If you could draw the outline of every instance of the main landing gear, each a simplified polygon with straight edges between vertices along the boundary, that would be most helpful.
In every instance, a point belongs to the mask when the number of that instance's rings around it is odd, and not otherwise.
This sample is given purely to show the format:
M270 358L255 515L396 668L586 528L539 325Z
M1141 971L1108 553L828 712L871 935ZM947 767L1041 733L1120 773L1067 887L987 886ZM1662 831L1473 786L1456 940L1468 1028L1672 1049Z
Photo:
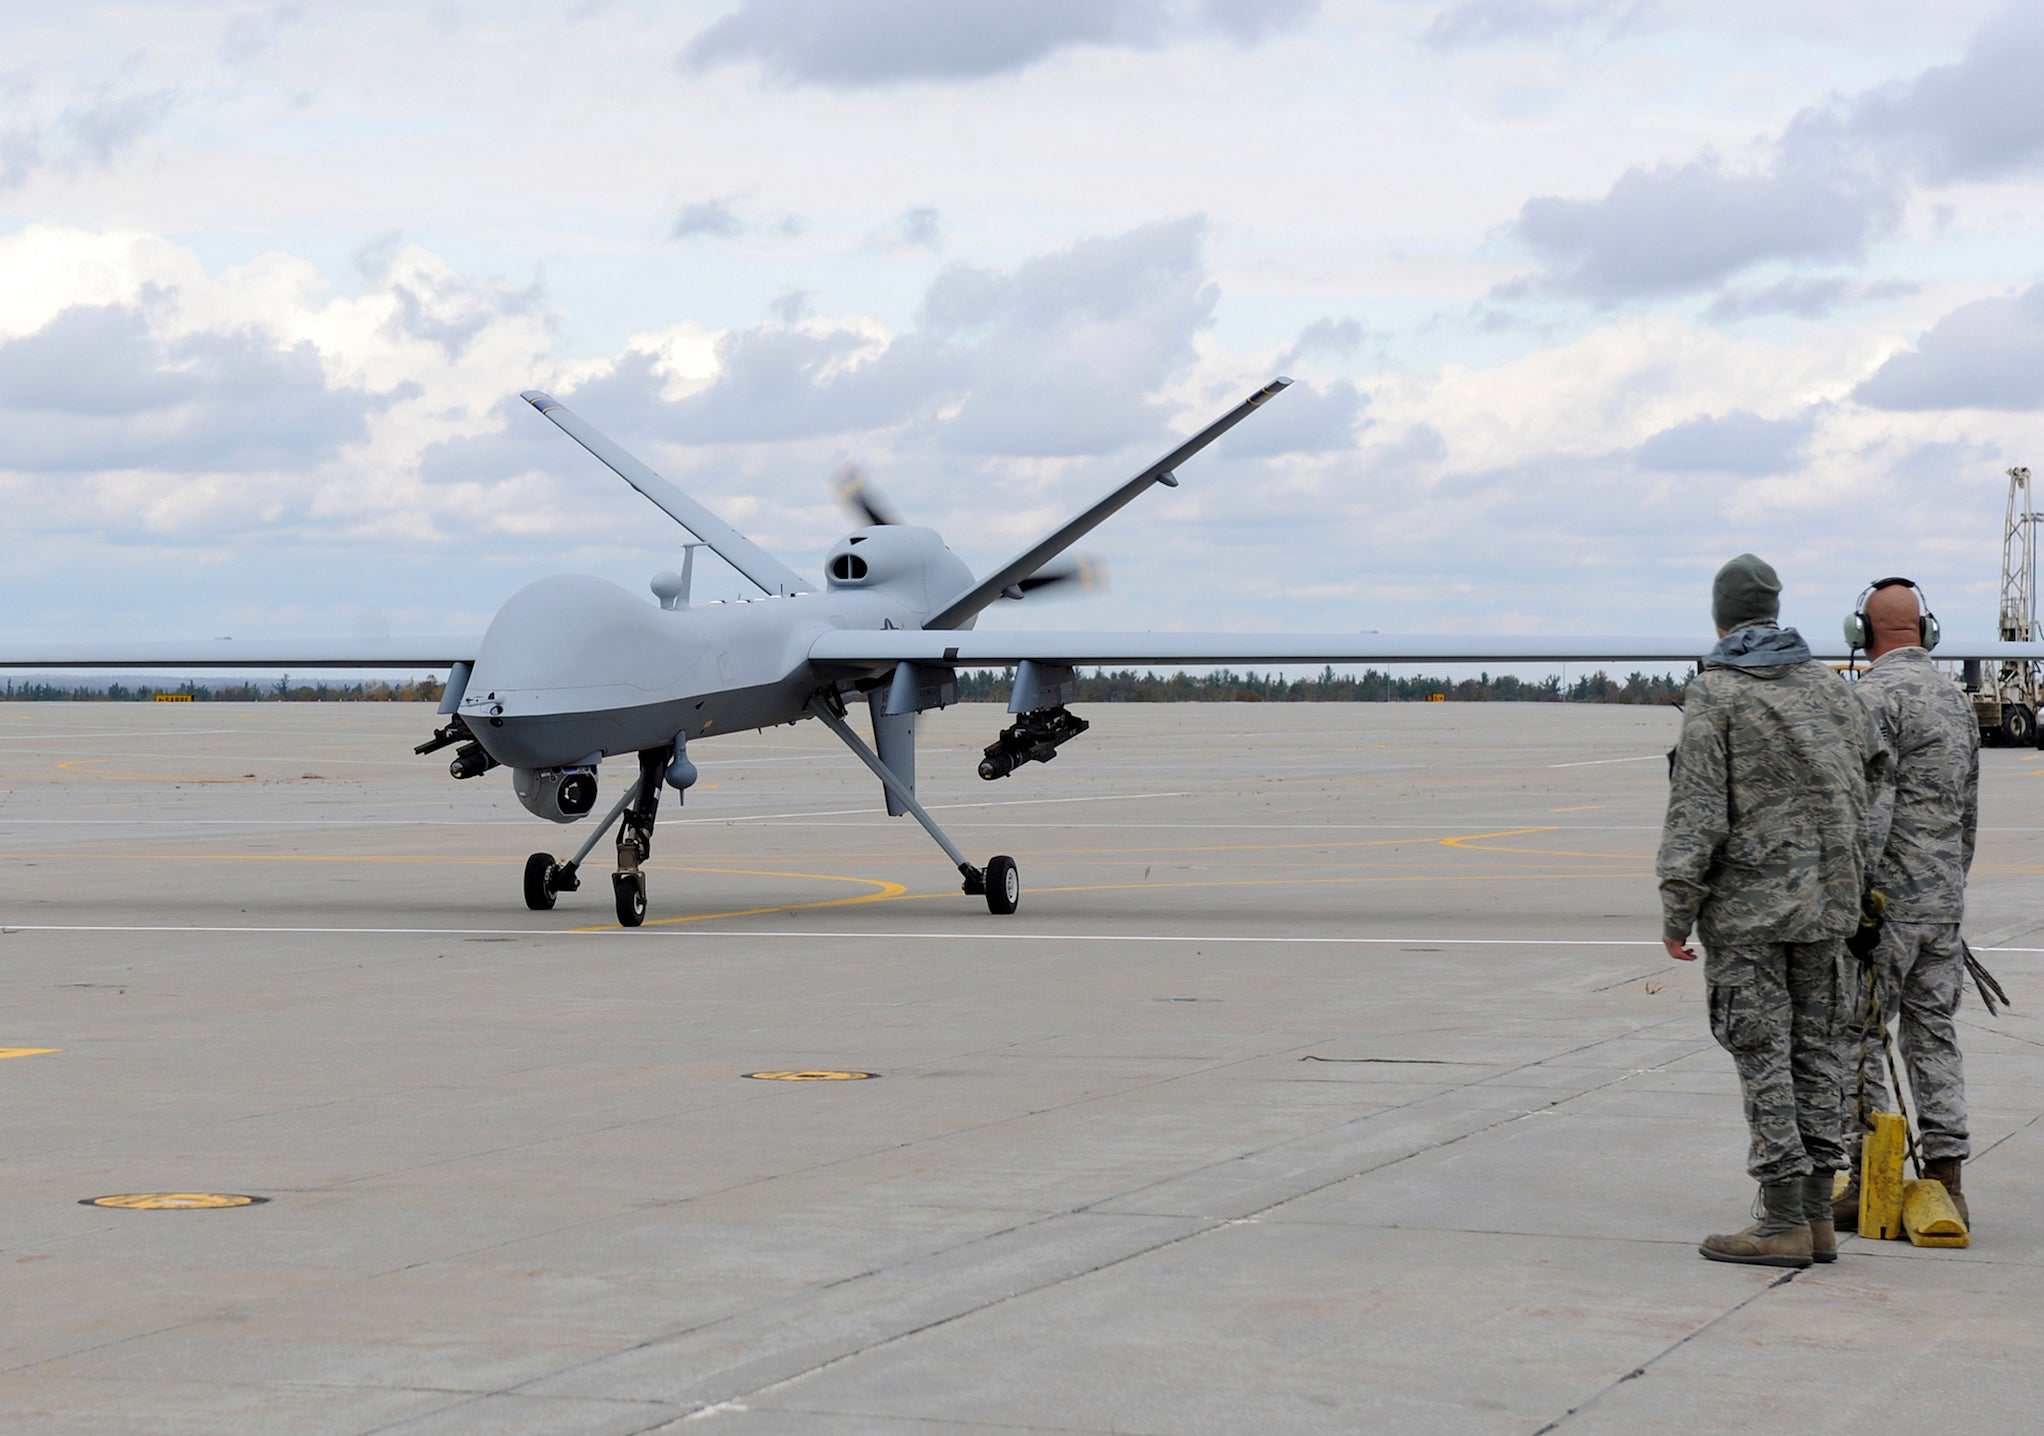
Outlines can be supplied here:
M812 697L807 707L878 777L888 793L917 821L957 867L963 878L962 891L969 896L984 896L990 913L1007 916L1016 912L1022 890L1014 858L1001 854L990 859L984 870L970 863L916 800L912 791L844 721L841 706L833 702L835 695L827 692Z
M643 864L649 856L662 785L677 754L671 746L639 753L640 776L570 860L559 862L549 853L534 853L528 858L524 873L524 898L530 910L552 910L557 893L579 891L579 866L615 823L618 828L616 845L617 865L612 878L617 919L625 928L643 925L647 908L647 892Z

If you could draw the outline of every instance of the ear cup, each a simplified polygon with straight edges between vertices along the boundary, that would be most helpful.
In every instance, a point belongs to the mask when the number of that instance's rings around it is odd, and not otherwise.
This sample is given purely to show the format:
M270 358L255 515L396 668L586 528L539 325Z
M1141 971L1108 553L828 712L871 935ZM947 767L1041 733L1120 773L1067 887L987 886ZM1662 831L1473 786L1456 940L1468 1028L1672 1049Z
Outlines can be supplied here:
M1844 621L1843 632L1849 647L1863 649L1868 646L1871 635L1871 627L1865 613L1866 601L1875 593L1892 586L1905 586L1917 595L1919 606L1919 638L1921 646L1927 650L1935 649L1941 636L1940 626L1935 615L1929 608L1921 588L1913 580L1898 576L1877 580L1861 592L1853 614Z

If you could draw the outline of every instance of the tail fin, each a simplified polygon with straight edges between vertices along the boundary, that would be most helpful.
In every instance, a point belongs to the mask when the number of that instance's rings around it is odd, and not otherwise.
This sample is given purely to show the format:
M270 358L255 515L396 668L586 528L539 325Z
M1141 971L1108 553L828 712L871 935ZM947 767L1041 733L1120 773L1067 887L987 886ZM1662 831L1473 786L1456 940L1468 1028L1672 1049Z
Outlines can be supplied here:
M800 593L812 589L795 570L782 563L551 397L540 391L526 391L520 396L643 495L763 591L770 594Z

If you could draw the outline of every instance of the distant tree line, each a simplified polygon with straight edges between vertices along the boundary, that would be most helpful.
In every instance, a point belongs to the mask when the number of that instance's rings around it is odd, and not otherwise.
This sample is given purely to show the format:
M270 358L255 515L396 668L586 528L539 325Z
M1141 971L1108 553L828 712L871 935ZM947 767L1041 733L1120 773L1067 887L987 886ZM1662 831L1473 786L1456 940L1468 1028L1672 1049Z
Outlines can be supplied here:
M1404 702L1433 700L1463 702L1589 702L1627 704L1667 704L1679 701L1686 681L1669 674L1651 675L1635 671L1621 681L1600 670L1565 685L1558 675L1530 681L1506 674L1456 680L1440 676L1398 675L1370 668L1359 675L1337 674L1330 665L1317 677L1288 680L1274 672L1265 675L1221 669L1194 676L1182 671L1167 676L1128 669L1079 674L1079 702ZM1008 701L1014 670L961 670L958 689L962 701Z
M1278 675L1220 669L1195 676L1182 671L1166 676L1127 669L1079 675L1079 702L1409 702L1433 700L1459 702L1581 702L1657 705L1679 702L1686 680L1634 671L1621 681L1600 670L1565 685L1557 675L1531 681L1504 675L1452 680L1441 676L1398 675L1370 668L1359 675L1337 674L1330 665L1317 677L1289 680ZM439 702L445 685L430 677L418 680L292 683L288 676L262 683L203 684L189 681L167 688L113 682L99 688L83 682L5 682L0 701L152 701L160 694L184 695L196 702ZM1013 669L962 670L958 676L960 701L1008 701L1013 680Z
M122 702L152 702L160 695L180 695L196 702L225 702L241 704L268 702L438 702L444 693L444 683L431 677L394 683L380 680L345 683L314 682L293 684L288 675L264 682L207 684L188 681L172 686L130 685L115 681L99 687L86 682L17 682L9 678L0 689L0 701L37 702L101 701Z

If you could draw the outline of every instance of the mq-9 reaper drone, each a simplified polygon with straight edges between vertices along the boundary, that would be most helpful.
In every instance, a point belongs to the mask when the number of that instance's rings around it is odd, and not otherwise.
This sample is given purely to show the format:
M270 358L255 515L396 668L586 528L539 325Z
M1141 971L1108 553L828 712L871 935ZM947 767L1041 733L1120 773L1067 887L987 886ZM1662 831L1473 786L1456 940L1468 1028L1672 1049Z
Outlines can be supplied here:
M0 650L0 667L315 668L448 668L441 725L418 753L454 748L450 771L459 780L509 766L516 795L530 812L566 824L597 812L601 763L630 756L636 772L573 856L533 853L524 868L524 899L536 911L579 889L581 865L613 826L618 834L612 883L619 922L637 927L648 909L645 872L663 788L684 793L698 778L689 745L712 736L816 718L879 778L889 815L914 817L995 915L1015 912L1022 886L1011 856L974 865L915 799L916 714L955 701L959 666L1013 667L1009 726L986 748L978 771L989 780L1051 757L1089 725L1069 711L1079 665L1695 661L1710 643L1681 638L973 631L983 609L1072 574L1069 546L1153 485L1177 486L1176 470L1288 385L1279 377L1006 563L977 578L934 531L901 523L854 480L845 493L869 521L830 549L821 591L543 392L523 398L761 590L763 598L690 605L691 545L680 572L655 575L653 605L604 580L576 574L542 578L511 596L479 638L283 643L33 645ZM2044 658L2044 644L1945 643L1940 656L1992 659ZM875 740L870 746L846 722L848 704L865 699Z
M606 757L635 754L638 773L573 857L535 852L526 863L523 892L529 908L552 909L558 894L579 890L581 865L613 825L617 832L613 886L620 923L643 923L647 902L645 870L663 787L684 793L697 779L688 744L708 736L816 718L880 779L889 815L911 814L958 868L967 894L984 896L991 913L1014 913L1021 895L1017 864L1002 854L977 867L954 844L915 797L916 714L956 701L959 664L1014 663L1013 722L984 751L979 774L990 781L1045 760L1090 726L1065 707L1075 688L1074 662L1090 656L1061 643L974 636L972 625L988 605L1080 574L1060 560L1070 545L1153 484L1177 485L1173 471L1290 383L1280 377L994 572L978 579L933 530L901 523L853 473L839 490L869 521L830 549L822 592L544 393L521 396L762 591L762 599L694 606L689 601L693 545L680 572L654 576L657 609L602 579L566 574L533 582L503 605L471 655L453 662L441 712L448 719L417 752L455 747L450 772L461 780L507 765L524 807L556 822L574 822L596 811L598 766ZM846 721L847 701L865 697L875 739L870 747Z

